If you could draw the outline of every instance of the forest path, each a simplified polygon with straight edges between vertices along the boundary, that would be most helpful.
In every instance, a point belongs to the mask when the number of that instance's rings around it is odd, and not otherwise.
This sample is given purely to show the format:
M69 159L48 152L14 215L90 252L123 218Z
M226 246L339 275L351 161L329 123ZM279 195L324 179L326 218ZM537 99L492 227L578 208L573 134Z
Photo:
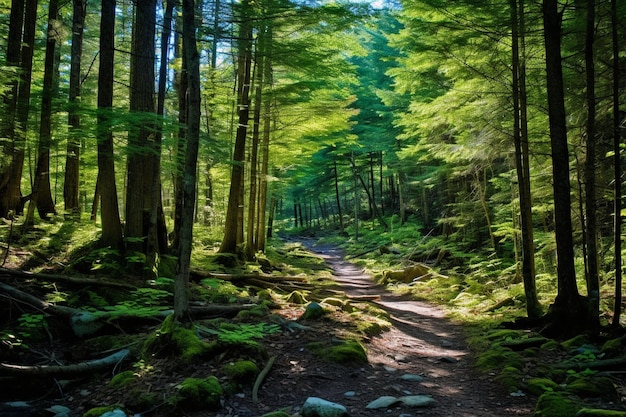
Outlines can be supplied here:
M301 242L311 251L324 259L332 269L334 278L349 298L368 299L390 314L393 326L391 330L371 339L367 345L368 359L375 373L368 381L378 386L372 391L379 396L430 395L437 401L434 407L412 409L404 407L396 407L399 414L384 410L376 410L379 416L383 411L388 415L412 416L417 415L460 417L482 417L527 416L532 414L534 403L530 398L511 396L502 386L490 381L490 376L477 373L473 366L472 355L467 346L462 326L451 322L437 306L395 295L373 282L372 278L359 267L345 260L342 251L329 245L319 245L312 239L305 239ZM399 377L405 374L424 376L421 382L408 384ZM355 415L371 415L364 411ZM368 398L368 402L376 398Z

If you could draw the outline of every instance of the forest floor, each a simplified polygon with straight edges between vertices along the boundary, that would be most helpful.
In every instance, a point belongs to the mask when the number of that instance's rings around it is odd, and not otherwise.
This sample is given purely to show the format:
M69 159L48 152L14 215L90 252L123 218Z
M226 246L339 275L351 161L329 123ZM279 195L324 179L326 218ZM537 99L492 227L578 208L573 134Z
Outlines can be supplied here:
M374 417L383 415L396 416L499 417L532 415L534 400L527 397L513 397L503 386L491 381L491 377L476 370L473 364L473 356L466 343L462 326L447 319L443 311L436 306L394 295L375 283L362 269L346 261L339 250L331 246L316 246L313 240L306 244L313 252L324 258L333 270L333 276L349 299L368 299L389 314L393 325L391 329L366 341L368 365L355 367L331 364L307 353L303 346L309 341L326 337L334 331L322 322L311 324L314 330L291 338L278 337L274 343L278 360L268 377L258 404L241 399L230 405L234 411L222 416L257 416L272 410L300 405L311 395L344 405L352 416ZM435 401L434 405L423 408L412 408L400 403L385 409L367 409L366 405L382 396L402 397L408 395L430 395ZM422 376L421 382L405 379L408 374Z
M302 242L318 256L322 257L332 270L333 277L348 300L369 302L388 313L392 326L388 331L363 339L369 363L356 365L331 363L311 353L306 347L311 342L334 339L345 316L305 322L307 330L284 331L267 336L264 341L268 356L277 358L259 389L257 402L252 399L252 384L243 387L239 392L224 396L222 407L217 411L186 412L186 416L257 417L276 410L283 410L290 415L297 415L307 398L316 397L344 405L351 416L373 417L377 416L486 417L527 416L532 414L535 399L523 396L511 396L503 386L491 381L492 376L478 372L473 365L473 355L466 345L463 327L447 319L443 311L436 306L394 295L376 284L358 267L344 260L340 251L333 247L319 245L312 240ZM69 410L65 417L81 416L96 405L124 404L127 391L109 388L107 384L111 377L111 373L82 378L62 387L58 380L45 397L27 402L29 407L15 410L0 405L0 416L52 416L56 414L44 410L54 405L65 407ZM164 359L151 364L157 369L146 383L154 393L170 391L186 377L202 377L219 373L218 365L210 361L183 366L175 361ZM412 407L400 402L378 409L365 408L373 401L383 396L400 397L417 395L433 397L434 403L426 407ZM285 304L275 313L288 320L295 320L302 314L303 306ZM139 416L168 416L167 411L157 408L133 414ZM79 346L64 346L70 350Z

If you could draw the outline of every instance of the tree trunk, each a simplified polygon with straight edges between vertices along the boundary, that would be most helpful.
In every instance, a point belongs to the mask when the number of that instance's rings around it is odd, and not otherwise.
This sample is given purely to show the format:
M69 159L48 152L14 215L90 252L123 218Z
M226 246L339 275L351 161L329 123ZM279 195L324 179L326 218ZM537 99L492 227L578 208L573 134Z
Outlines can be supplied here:
M199 142L201 110L200 88L199 55L197 50L195 17L194 0L183 0L183 46L187 63L188 93L188 119L186 135L187 141L185 159L182 225L175 286L174 313L175 318L180 321L188 315L189 307L189 291L188 284L193 235L193 224L196 195L196 176Z
M339 220L340 232L342 235L344 232L344 228L342 208L340 197L339 188L339 183L337 163L334 159L334 174L335 196L337 208L337 211Z
M113 136L111 130L112 119L111 114L113 102L115 14L116 0L102 0L100 30L100 51L98 81L98 126L97 130L98 154L98 178L96 188L101 198L101 215L102 229L101 246L116 249L123 249L122 227L120 220L115 174Z
M271 135L272 117L272 104L268 99L264 103L263 128L263 132L261 144L262 153L261 168L261 180L259 200L259 215L257 231L257 239L258 249L264 252L266 247L266 212L268 209L267 204L268 184L269 162L269 152ZM266 36L266 48L264 61L265 67L264 71L265 77L265 83L264 92L269 97L273 81L271 51L271 45L273 38L272 24L268 24Z
M175 57L182 55L181 69L180 73L176 74L176 86L178 101L178 121L179 125L178 134L178 140L175 158L174 191L175 196L174 225L171 242L172 248L178 248L182 224L183 184L184 159L186 144L187 104L187 96L186 98L188 83L187 70L185 53L184 49L180 54L180 42L176 42Z
M0 121L0 135L7 140L2 142L2 155L0 159L0 217L11 217L10 212L16 213L19 202L20 193L19 184L21 177L21 164L19 168L20 177L15 177L15 161L16 151L20 151L16 141L16 118L18 91L17 70L7 91L3 98L3 116ZM6 51L6 65L16 70L20 64L21 41L24 22L24 16L25 0L12 0Z
M585 46L586 101L587 107L585 176L586 246L587 250L587 274L586 278L588 299L588 329L597 332L599 328L599 299L600 293L598 271L598 236L596 198L596 180L595 176L596 160L596 132L595 121L596 115L594 50L595 28L595 0L587 0Z
M150 222L151 214L158 204L153 195L154 179L154 164L158 163L159 156L154 134L155 130L155 104L154 95L155 69L155 50L156 0L145 0L135 3L131 58L130 83L130 110L133 115L128 137L127 182L125 220L125 238L133 238L128 244L129 249L148 254L150 260L153 253L158 252L158 247L153 246L157 239L154 235L157 231Z
M81 119L79 110L81 91L81 61L83 49L83 37L86 7L86 0L73 0L72 40L71 49L71 61L69 95L68 126L69 124L67 147L64 186L64 203L66 212L80 213L79 189L80 173L81 136L80 131Z
M526 107L525 63L523 1L511 0L512 48L512 77L514 116L513 136L515 147L515 160L520 206L520 220L522 255L522 265L521 272L525 293L527 314L529 318L538 318L541 314L541 308L537 296L535 274L534 239L532 216L532 202L531 197L528 140L527 130ZM519 47L522 43L521 52Z
M37 0L26 0L23 17L23 35L21 32L21 47L19 60L20 64L20 73L15 104L15 123L11 122L13 128L13 132L8 132L13 139L10 145L10 162L0 181L0 196L3 200L0 209L0 216L6 216L8 212L21 213L23 209L21 191L21 183L25 153L27 126L29 111L32 74L33 48L35 41L35 36L37 16Z
M614 298L613 317L611 325L616 328L620 327L622 295L622 245L621 241L622 223L622 180L621 157L621 124L622 116L620 110L620 66L619 51L620 41L618 37L618 29L617 0L611 0L611 17L613 62L612 66L613 74L613 84L612 88L613 102L613 125L614 179L614 228L613 232L614 250L615 290Z
M558 293L551 310L552 320L547 332L558 332L563 336L575 335L585 329L586 309L577 289L574 261L574 245L572 233L569 160L563 78L561 56L561 31L562 15L558 9L558 0L543 0L543 13L548 105L553 178L555 230L556 240Z
M50 150L52 142L52 99L54 92L55 60L55 51L58 37L57 29L58 0L50 0L49 4L46 49L45 53L44 72L41 105L40 123L36 169L31 195L31 199L24 222L25 225L34 225L34 211L37 207L40 218L45 219L51 214L56 214L54 202L52 198L50 182Z
M249 0L243 0L241 6L241 10L239 34L237 80L238 78L238 120L231 172L231 180L223 240L219 251L223 253L236 253L243 226L240 222L240 214L243 209L241 196L244 186L244 170L246 139L249 117L249 97L251 70L251 61L252 23L248 15L250 6Z

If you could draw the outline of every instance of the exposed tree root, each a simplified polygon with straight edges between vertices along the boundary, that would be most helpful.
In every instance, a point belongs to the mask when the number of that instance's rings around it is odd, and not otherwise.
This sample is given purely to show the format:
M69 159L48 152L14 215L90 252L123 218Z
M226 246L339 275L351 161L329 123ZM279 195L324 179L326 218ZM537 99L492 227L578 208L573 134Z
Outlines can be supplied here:
M123 349L104 358L67 365L33 365L31 366L0 363L0 374L38 376L44 376L67 377L88 374L105 369L116 366L130 354L129 349Z
M272 356L268 361L268 362L264 368L259 374L254 384L252 393L252 397L254 402L258 402L258 391L261 384L269 372L274 363L276 356Z

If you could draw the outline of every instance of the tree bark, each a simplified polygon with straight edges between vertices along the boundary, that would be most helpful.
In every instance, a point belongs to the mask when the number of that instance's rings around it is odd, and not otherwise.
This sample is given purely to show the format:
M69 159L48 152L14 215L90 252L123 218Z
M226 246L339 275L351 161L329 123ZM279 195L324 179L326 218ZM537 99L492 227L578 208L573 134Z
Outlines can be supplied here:
M0 158L0 217L12 218L11 213L17 213L21 195L20 187L23 159L23 144L18 142L16 119L17 115L18 85L18 69L20 65L21 42L24 25L25 0L12 0L5 60L7 66L13 68L15 72L8 91L3 97L3 116L0 121L1 125L1 137L6 138L2 143L2 158Z
M100 51L98 81L98 125L97 129L98 153L98 178L96 187L101 199L101 218L102 226L101 246L116 249L123 249L122 229L120 218L115 177L113 137L111 130L112 119L111 114L113 102L115 14L116 0L102 0L100 30Z
M547 332L558 332L562 335L574 335L585 329L586 310L579 294L576 282L576 274L574 262L574 247L572 231L569 167L569 159L563 77L561 57L561 31L562 15L558 8L558 0L543 0L543 15L549 121L553 178L555 230L556 240L558 293L551 310L552 320Z
M182 217L180 243L175 283L174 316L176 320L181 321L187 318L189 310L189 290L188 286L193 234L194 211L196 199L196 177L199 142L201 110L199 56L197 48L194 0L183 0L183 45L187 69L188 101L188 114L187 119L185 163L183 189Z
M525 35L523 21L524 17L523 1L511 0L512 50L512 78L514 115L513 136L515 148L515 161L518 184L520 215L522 257L522 265L521 272L526 300L526 310L529 318L537 318L541 316L541 308L537 295L535 275L534 238L532 215L532 201L531 196L528 139L526 113L525 56L524 39ZM520 52L520 42L522 47Z
M618 328L620 327L622 295L622 244L621 240L622 222L622 187L621 150L621 126L622 116L620 110L620 66L619 51L620 42L618 34L617 0L611 0L612 54L613 52L613 62L612 66L613 78L612 94L613 98L612 109L613 126L614 194L614 226L613 231L615 284L612 326Z
M143 0L135 3L131 58L130 83L130 110L133 115L129 132L127 166L127 177L125 223L125 237L134 239L127 242L128 249L147 254L150 263L153 254L160 250L153 244L158 241L157 232L150 220L151 214L158 204L153 195L154 179L154 167L159 157L154 134L156 125L154 92L155 72L155 48L156 0Z
M251 61L252 23L248 15L250 6L249 0L243 0L241 6L240 24L238 42L238 59L237 78L238 92L237 96L238 120L231 172L231 178L228 203L225 223L224 236L219 251L223 253L234 253L238 252L237 246L241 241L243 226L242 222L243 202L241 197L244 187L244 170L246 139L249 117L249 97L251 70Z
M50 0L48 14L47 38L46 45L40 119L37 160L34 180L31 193L31 199L24 222L25 225L34 225L34 210L37 208L40 218L45 219L51 214L57 214L52 196L50 184L50 150L52 143L52 99L54 92L55 60L55 52L58 36L57 29L58 0Z
M585 203L587 262L587 271L586 279L588 299L588 329L597 332L599 328L599 300L600 294L598 270L598 234L596 200L596 178L595 174L596 164L596 125L595 70L594 57L595 25L595 0L587 0L585 40L585 68L587 113L586 132L585 188Z
M66 158L64 184L64 203L66 212L80 213L79 191L80 173L81 137L80 131L81 119L79 110L81 91L81 61L83 49L83 37L86 8L86 0L73 0L72 40L71 49L71 61L69 95L68 126L69 124Z

